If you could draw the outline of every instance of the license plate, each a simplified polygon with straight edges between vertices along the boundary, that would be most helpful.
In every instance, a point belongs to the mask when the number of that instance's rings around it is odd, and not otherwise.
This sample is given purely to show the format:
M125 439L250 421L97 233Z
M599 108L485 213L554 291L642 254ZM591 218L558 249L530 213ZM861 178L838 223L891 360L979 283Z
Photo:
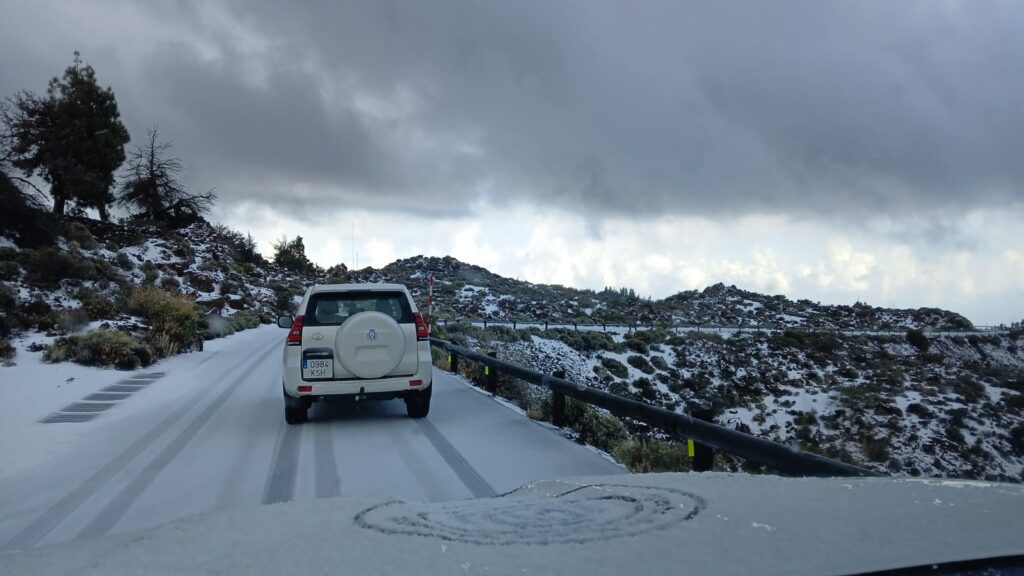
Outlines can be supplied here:
M303 379L333 379L333 359L303 359L302 374Z

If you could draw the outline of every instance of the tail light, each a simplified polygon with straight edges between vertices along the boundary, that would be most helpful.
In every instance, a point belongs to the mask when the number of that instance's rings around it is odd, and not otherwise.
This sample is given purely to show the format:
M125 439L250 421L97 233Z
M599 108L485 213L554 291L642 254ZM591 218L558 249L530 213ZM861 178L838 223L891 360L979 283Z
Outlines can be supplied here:
M427 340L429 337L427 326L421 314L416 312L415 316L416 332L417 340Z
M304 318L301 314L294 317L292 326L289 331L287 338L287 345L301 345L303 322Z

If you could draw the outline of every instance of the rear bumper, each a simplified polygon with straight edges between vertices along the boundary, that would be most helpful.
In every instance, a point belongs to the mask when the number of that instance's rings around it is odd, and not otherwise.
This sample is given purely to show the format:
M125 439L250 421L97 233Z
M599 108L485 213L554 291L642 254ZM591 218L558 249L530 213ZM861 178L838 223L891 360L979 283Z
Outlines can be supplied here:
M283 355L283 382L285 393L294 398L309 397L348 397L385 398L403 396L407 393L428 389L432 382L432 364L427 343L427 353L419 353L420 360L416 374L412 375L392 378L315 381L306 381L301 378L300 357L299 346L286 346ZM422 382L417 386L411 386L410 382L417 380ZM300 385L304 390L299 390ZM305 388L310 386L311 390Z
M371 380L296 382L290 383L286 380L284 385L285 391L288 395L296 398L307 397L319 398L324 397L343 397L373 399L383 399L403 396L410 392L414 393L430 388L432 383L432 376L429 371L425 374L419 374L412 376ZM413 386L409 382L417 380L421 381L421 385ZM310 391L299 391L298 386L309 387Z

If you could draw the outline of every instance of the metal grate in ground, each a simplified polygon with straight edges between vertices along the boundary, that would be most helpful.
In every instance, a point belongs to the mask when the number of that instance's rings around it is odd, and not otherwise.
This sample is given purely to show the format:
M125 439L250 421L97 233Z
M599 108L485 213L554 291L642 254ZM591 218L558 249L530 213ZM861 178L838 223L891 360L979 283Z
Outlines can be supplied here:
M126 399L136 392L143 389L156 380L164 376L163 372L148 373L138 374L104 388L85 397L82 401L76 402L39 420L44 423L81 422L90 421L101 413L113 407L120 401Z
M85 397L83 400L88 401L116 402L124 399L130 396L130 393L102 392L97 392Z
M114 406L114 403L102 402L76 402L62 409L61 412L76 413L96 413L104 411Z
M106 387L102 389L102 393L103 392L126 393L130 394L138 391L144 388L144 386L137 385L119 384L114 384Z
M99 414L93 413L66 413L56 412L40 420L41 423L78 423L90 421Z

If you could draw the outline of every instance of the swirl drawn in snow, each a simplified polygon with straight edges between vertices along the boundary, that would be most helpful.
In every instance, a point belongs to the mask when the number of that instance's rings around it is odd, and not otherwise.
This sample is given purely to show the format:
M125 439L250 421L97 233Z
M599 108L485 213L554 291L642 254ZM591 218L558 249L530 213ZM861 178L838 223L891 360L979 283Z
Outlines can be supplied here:
M582 485L561 494L469 500L435 503L411 503L392 501L374 506L356 514L355 523L362 528L390 535L416 535L449 541L487 545L584 543L630 536L661 529L692 519L706 506L702 497L682 491L666 488L609 484Z

